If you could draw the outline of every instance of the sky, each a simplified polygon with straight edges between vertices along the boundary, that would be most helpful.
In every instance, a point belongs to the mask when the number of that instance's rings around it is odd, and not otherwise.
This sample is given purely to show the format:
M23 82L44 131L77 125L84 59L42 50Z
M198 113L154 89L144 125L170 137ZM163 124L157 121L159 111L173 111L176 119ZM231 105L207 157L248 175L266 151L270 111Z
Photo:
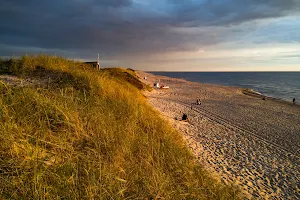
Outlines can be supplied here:
M0 56L5 57L42 54L55 55L77 60L88 61L96 60L99 52L101 66L117 66L148 71L300 71L300 0L64 0L0 0Z

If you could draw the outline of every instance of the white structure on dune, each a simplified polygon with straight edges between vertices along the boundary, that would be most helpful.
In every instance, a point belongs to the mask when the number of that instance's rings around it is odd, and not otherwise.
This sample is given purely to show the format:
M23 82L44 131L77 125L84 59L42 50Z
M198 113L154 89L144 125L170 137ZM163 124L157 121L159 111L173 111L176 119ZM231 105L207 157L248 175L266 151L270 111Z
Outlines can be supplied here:
M100 65L99 52L98 54L97 66L97 70L100 70Z
M160 78L159 81L157 83L156 82L154 86L157 88L160 88Z

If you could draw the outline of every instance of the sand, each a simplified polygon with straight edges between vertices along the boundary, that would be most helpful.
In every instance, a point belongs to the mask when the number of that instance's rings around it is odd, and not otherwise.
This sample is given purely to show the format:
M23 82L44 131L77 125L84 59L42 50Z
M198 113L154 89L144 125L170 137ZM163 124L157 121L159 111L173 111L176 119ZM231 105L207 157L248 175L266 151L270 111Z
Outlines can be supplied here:
M156 89L151 92L144 92L150 103L161 112L163 116L169 120L172 125L182 133L188 145L200 163L214 173L218 173L225 183L234 183L240 186L247 198L262 199L300 199L300 107L292 104L269 99L265 100L261 98L244 94L241 88L190 82L186 80L153 75L148 73L138 72L143 81L152 85L160 79L160 84L168 85L171 89ZM183 113L187 114L189 119L188 123L180 120ZM201 105L195 105L197 97L201 99ZM142 79L146 73L147 80Z

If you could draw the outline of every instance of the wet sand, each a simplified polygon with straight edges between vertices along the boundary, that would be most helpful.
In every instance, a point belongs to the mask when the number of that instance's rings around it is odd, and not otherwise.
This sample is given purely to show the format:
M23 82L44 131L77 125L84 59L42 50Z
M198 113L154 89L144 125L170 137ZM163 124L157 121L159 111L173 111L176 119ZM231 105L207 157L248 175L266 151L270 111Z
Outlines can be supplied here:
M190 82L186 80L153 75L148 73L137 72L142 79L145 73L148 80L142 80L151 86L160 79L160 85L169 85L171 89L156 89L151 92L145 92L149 102L167 118L173 126L182 133L192 151L202 165L219 174L224 182L233 182L239 185L249 199L300 199L300 106L270 99L262 100L261 96L245 95L240 88ZM188 115L189 123L179 120L184 112ZM199 97L201 101L201 105L194 104Z

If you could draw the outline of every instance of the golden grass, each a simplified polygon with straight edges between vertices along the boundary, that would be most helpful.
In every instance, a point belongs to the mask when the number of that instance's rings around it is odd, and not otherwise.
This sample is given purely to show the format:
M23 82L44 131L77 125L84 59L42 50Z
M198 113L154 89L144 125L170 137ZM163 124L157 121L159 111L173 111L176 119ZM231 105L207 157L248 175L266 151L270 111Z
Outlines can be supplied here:
M196 163L192 155L186 146L180 134L171 128L147 103L139 89L148 89L137 80L133 80L134 75L132 71L120 69L97 71L82 63L44 55L35 57L26 56L19 60L3 61L10 66L4 70L24 78L28 77L40 79L41 84L22 87L13 87L0 81L0 193L2 198L13 199L163 199L239 199L240 192L233 186L227 186L222 184Z

